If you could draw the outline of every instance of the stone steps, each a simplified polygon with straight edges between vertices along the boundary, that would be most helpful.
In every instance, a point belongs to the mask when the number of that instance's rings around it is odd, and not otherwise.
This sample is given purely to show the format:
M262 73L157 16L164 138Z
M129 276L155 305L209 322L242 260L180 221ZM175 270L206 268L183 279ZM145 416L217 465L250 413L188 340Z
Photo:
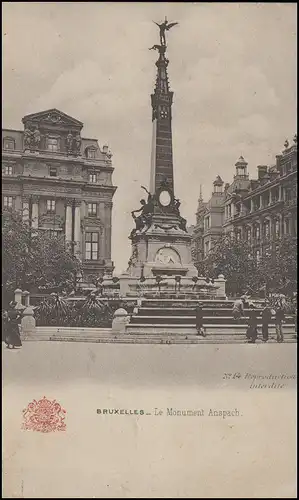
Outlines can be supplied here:
M108 343L122 343L131 344L135 343L144 344L163 344L167 343L176 344L227 343L231 344L236 343L246 343L247 341L245 334L246 329L238 327L234 328L220 327L217 325L213 328L207 328L207 337L197 336L195 328L188 326L184 329L172 326L166 329L164 324L160 329L158 325L144 328L132 328L128 327L128 331L124 334L114 334L111 329L95 328L41 327L37 327L34 334L27 337L22 336L22 340L27 341L52 341L75 342ZM284 331L285 342L289 343L297 341L294 334L294 329L285 328ZM269 343L276 342L275 337L275 329L273 328L269 332L270 336ZM261 337L260 330L259 337Z
M174 314L170 316L148 316L140 314L131 317L130 324L135 324L137 323L141 325L148 324L167 324L171 321L172 324L186 324L195 325L195 315L186 315L188 316L178 315ZM233 317L219 316L214 315L212 316L203 316L203 322L204 326L208 326L209 324L234 325L235 323ZM239 324L246 326L248 322L248 318L244 317L239 320ZM293 324L293 318L287 316L286 320L286 324ZM261 318L258 317L257 320L258 324L262 325ZM274 326L274 323L271 325Z

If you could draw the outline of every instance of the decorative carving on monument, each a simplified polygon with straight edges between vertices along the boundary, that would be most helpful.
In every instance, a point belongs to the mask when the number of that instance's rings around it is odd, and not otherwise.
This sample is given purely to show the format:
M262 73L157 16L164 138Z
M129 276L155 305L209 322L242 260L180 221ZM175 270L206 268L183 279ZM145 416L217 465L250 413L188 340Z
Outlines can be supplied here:
M177 230L178 228L178 226L174 224L175 225L165 225L155 224L154 227L156 229L158 228L164 230L169 230L173 229Z
M159 249L155 257L155 262L158 262L162 264L181 264L181 260L179 255L177 251L172 248L166 247L162 247L164 248Z
M138 249L136 244L134 244L132 250L132 254L128 262L128 267L134 267L136 264L138 260Z

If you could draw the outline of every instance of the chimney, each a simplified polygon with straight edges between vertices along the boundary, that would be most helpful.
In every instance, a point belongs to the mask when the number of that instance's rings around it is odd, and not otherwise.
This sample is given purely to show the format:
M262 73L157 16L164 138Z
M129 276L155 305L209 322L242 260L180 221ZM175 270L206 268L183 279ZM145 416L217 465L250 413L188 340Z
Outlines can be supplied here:
M259 165L258 167L257 165L258 173L258 180L262 180L267 174L268 170L268 166L266 165Z

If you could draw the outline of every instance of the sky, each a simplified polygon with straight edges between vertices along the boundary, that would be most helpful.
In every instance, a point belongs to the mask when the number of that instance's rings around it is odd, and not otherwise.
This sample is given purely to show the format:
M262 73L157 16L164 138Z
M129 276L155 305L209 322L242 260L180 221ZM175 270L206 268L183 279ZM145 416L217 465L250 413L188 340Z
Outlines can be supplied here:
M157 52L147 50L159 41L158 28L152 21L162 22L167 15L168 20L180 22L168 34L169 80L174 93L173 114L173 139L175 194L181 201L181 214L193 225L201 183L205 201L210 197L213 182L218 174L228 183L232 180L237 160L241 154L247 160L250 176L255 178L257 164L275 164L275 156L281 152L286 137L291 141L296 131L297 81L297 16L295 3L228 3L56 2L3 2L2 6L3 68L3 94L2 121L5 128L22 129L21 119L25 115L54 107L84 122L83 137L98 138L100 147L107 143L113 154L113 182L118 188L114 197L112 229L112 256L117 274L126 269L131 252L128 236L134 225L130 212L138 207L143 193L139 186L149 185L152 126L150 96L155 84Z

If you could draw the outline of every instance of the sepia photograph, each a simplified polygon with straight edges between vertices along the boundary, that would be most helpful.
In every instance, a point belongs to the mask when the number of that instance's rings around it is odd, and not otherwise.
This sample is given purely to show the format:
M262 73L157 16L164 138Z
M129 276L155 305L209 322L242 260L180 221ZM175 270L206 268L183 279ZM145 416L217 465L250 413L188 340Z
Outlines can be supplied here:
M297 11L296 3L140 2L2 2L2 348L3 498L296 498L297 274Z

